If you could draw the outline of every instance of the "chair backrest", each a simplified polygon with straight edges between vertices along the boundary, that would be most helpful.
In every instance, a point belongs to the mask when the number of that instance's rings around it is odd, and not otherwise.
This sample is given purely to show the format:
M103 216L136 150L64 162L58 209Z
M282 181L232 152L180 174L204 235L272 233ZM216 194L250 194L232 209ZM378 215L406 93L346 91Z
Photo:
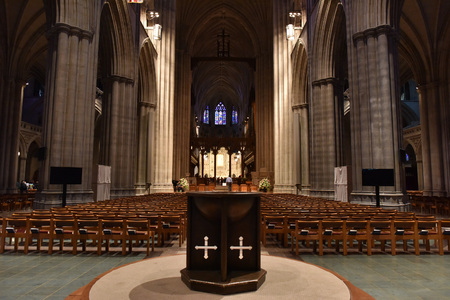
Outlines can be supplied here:
M367 229L369 224L369 222L365 220L350 220L350 219L346 221L346 229Z

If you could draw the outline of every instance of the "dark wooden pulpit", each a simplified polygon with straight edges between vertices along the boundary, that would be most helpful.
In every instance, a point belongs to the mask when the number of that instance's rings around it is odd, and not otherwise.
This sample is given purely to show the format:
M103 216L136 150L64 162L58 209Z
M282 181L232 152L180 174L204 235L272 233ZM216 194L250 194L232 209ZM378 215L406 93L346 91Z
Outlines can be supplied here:
M181 278L190 289L219 294L230 294L257 290L265 280L266 271L260 268L261 255L260 240L260 193L218 192L188 192L187 239L187 264L185 269L181 270Z

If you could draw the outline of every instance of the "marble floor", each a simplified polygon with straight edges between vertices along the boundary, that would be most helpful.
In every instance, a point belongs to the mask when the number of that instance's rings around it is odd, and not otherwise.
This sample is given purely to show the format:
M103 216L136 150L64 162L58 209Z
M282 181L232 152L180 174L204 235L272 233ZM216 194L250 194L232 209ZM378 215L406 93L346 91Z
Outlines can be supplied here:
M378 253L371 256L358 253L351 253L347 256L334 253L327 253L323 256L309 253L303 253L296 257L289 249L281 247L275 239L269 239L266 247L262 247L262 254L293 258L324 267L341 275L376 299L450 299L450 255L422 254L418 256L406 253L394 256L388 254ZM84 286L97 276L113 268L129 263L145 259L145 253L133 253L123 257L119 252L106 254L99 256L93 253L85 253L74 256L66 252L57 252L52 255L42 253L32 252L27 255L8 251L0 256L0 299L63 299L76 290ZM164 247L157 247L150 257L155 257L185 253L185 244L180 248L176 239L166 243Z

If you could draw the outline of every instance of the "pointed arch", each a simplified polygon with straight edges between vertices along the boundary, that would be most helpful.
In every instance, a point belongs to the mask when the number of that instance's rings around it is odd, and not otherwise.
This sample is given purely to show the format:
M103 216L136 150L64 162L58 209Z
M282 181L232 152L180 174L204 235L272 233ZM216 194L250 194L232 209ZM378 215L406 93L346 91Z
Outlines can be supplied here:
M312 62L313 68L311 68L312 76L312 81L328 78L338 77L336 65L338 61L342 61L342 65L345 65L346 57L346 43L345 20L345 16L342 3L338 0L332 0L330 1L320 1L319 7L318 9L317 24L314 30L312 48L313 58Z
M120 76L126 78L134 78L134 72L133 55L134 51L133 40L133 34L130 17L125 2L117 0L107 0L103 6L101 16L100 39L100 44L99 57L110 58L108 62L103 61L102 63L101 76L105 77L114 76Z

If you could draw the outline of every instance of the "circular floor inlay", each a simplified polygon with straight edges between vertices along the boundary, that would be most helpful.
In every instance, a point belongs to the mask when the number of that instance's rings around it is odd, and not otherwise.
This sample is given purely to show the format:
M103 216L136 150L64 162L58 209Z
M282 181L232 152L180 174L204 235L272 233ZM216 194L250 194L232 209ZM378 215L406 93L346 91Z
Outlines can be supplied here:
M177 255L148 259L121 267L103 276L92 286L89 296L91 300L134 299L174 299L178 298L189 299L221 299L225 298L240 299L266 298L273 299L350 299L349 289L343 281L330 272L313 265L290 259L262 255L261 260L261 267L267 271L266 281L257 291L252 292L225 296L192 291L181 281L180 270L186 266L186 255Z

